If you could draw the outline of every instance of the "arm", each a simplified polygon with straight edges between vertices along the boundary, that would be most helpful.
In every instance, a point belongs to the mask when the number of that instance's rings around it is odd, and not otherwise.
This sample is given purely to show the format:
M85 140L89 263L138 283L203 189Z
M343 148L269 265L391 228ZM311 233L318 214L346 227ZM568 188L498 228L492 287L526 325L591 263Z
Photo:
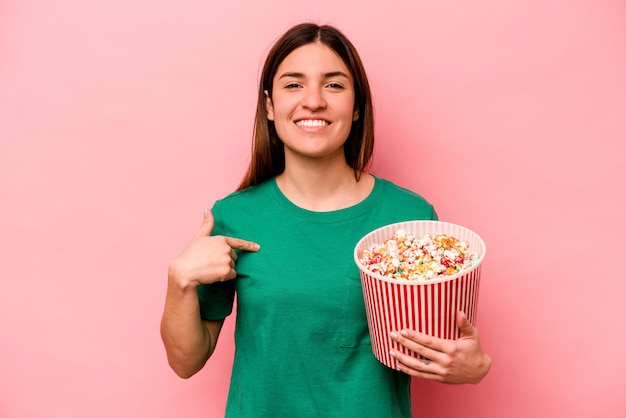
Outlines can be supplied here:
M214 221L210 211L205 211L204 221L199 231L175 260L171 263L168 273L168 284L164 311L161 322L161 335L167 354L169 364L180 377L187 378L198 372L203 367L215 348L223 320L207 321L201 319L197 288L201 284L211 284L219 281L230 280L236 278L235 263L237 258L234 248L249 251L258 251L259 246L254 243L234 238L210 235Z
M183 286L176 282L175 275L169 273L168 286L164 311L161 323L161 335L166 349L169 366L181 377L186 378L190 377L201 369L215 349L223 320L209 321L201 320L196 286Z

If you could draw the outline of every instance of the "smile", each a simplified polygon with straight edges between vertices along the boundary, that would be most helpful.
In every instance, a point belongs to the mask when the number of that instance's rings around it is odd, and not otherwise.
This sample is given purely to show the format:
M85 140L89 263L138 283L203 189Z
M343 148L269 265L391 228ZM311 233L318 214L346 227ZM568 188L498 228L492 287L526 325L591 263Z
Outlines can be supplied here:
M323 127L329 125L329 122L328 122L324 120L312 120L306 119L304 120L299 120L295 122L297 126L308 127Z

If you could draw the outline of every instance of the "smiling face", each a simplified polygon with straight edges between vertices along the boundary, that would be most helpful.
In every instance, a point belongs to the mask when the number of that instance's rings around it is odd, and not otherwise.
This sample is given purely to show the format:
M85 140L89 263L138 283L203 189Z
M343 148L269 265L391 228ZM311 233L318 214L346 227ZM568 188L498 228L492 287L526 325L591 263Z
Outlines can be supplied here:
M316 158L341 158L345 161L343 146L350 132L353 123L359 116L355 106L354 82L351 73L338 55L323 43L311 43L298 48L291 52L280 64L273 79L272 96L266 99L267 118L274 123L277 134L284 144L286 162L295 157Z

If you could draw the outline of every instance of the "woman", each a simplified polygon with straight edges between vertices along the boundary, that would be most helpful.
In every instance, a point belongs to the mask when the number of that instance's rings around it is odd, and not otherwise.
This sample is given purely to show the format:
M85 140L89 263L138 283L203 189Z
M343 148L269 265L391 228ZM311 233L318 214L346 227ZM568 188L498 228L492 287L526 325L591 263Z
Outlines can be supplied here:
M368 232L385 224L414 219L437 219L434 208L420 196L366 172L375 141L372 105L367 78L358 54L343 34L333 27L302 23L286 32L269 52L260 80L252 162L239 190L215 203L195 237L170 265L166 300L161 329L170 365L182 377L189 377L201 369L214 350L225 317L230 314L237 294L236 348L226 415L261 417L410 417L410 376L450 383L477 383L487 374L491 361L483 351L476 331L459 312L458 323L464 335L457 341L439 340L411 330L398 330L389 337L430 360L424 362L397 352L398 370L390 369L378 362L372 354L358 272L351 255L357 241Z

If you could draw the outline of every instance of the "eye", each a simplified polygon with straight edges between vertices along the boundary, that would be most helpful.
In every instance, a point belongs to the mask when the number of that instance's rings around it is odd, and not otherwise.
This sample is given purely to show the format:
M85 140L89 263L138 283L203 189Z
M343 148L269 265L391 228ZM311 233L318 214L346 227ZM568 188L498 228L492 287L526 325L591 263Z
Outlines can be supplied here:
M285 85L286 90L287 89L297 89L301 87L298 83L289 83Z
M344 89L343 85L342 85L339 83L330 83L326 85L328 86L327 87L331 89L339 90Z

